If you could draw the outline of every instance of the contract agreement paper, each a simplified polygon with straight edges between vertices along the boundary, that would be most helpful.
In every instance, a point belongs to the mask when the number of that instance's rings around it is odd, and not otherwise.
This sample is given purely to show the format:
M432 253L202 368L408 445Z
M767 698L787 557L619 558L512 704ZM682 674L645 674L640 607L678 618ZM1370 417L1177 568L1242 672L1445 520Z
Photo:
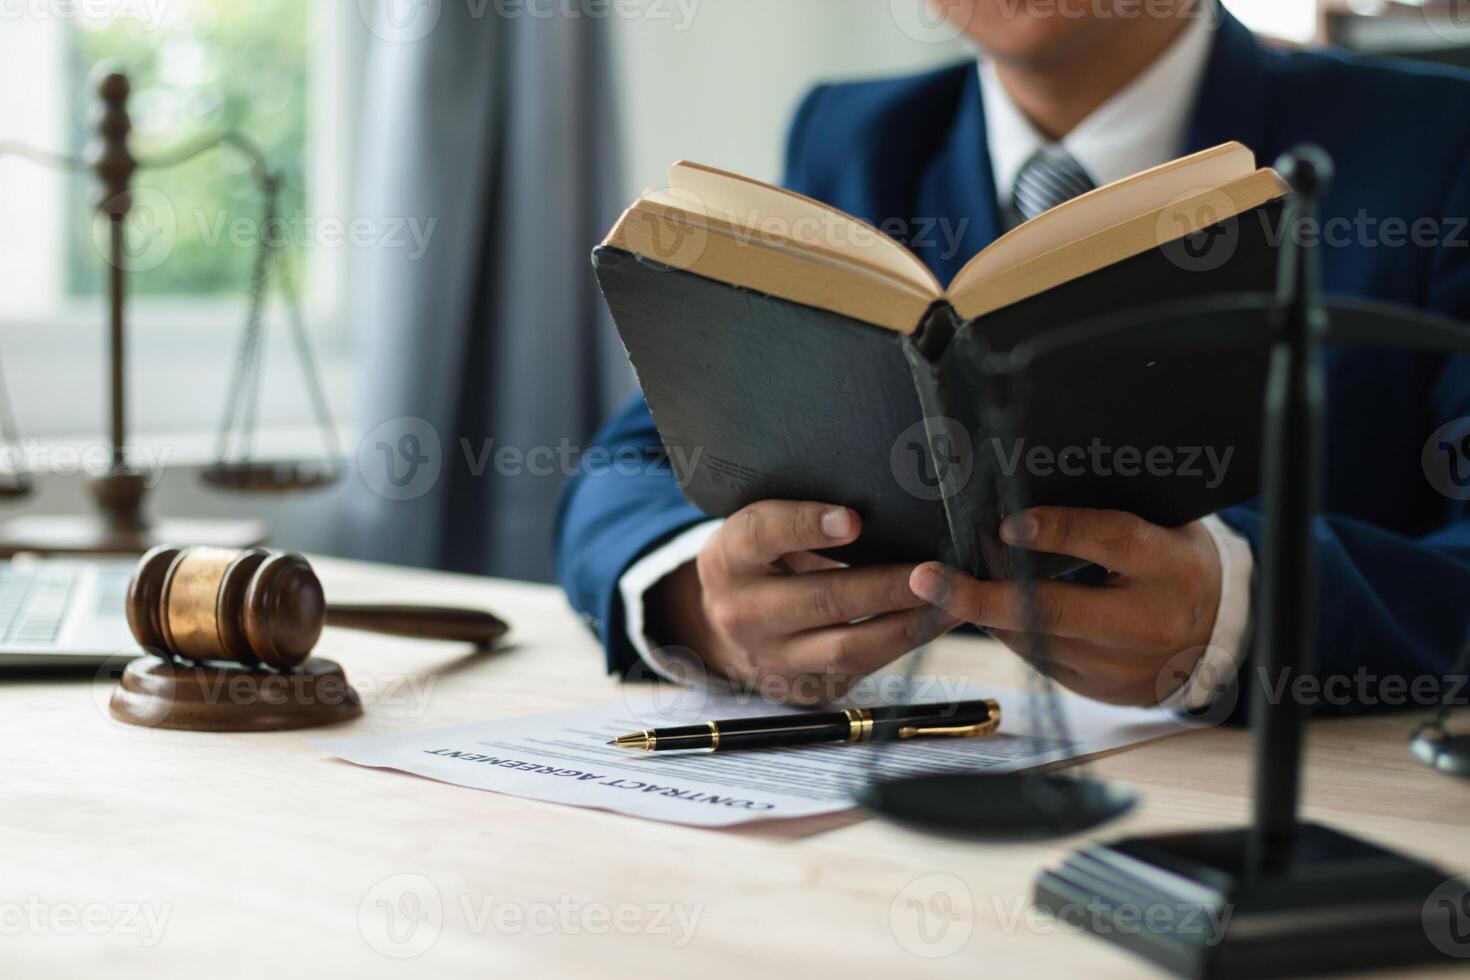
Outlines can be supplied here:
M793 711L753 697L687 690L661 697L631 696L623 701L592 707L399 734L312 740L312 744L354 764L402 771L466 787L569 805L599 808L644 818L705 827L727 826L758 820L812 816L850 809L854 791L869 779L954 771L1011 772L1099 753L1186 730L1186 724L1164 710L1116 707L1058 693L1070 730L1070 741L1047 735L1032 715L1032 700L1025 692L988 692L1002 704L1002 726L996 735L977 738L933 738L851 746L839 743L739 752L645 752L617 749L605 744L617 735L644 729Z

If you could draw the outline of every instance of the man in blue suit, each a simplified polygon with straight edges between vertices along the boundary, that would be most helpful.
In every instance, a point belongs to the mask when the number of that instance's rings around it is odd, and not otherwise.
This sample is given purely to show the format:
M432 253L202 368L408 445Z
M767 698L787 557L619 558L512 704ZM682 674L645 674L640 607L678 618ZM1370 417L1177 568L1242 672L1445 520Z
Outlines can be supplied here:
M938 6L986 52L982 60L906 78L819 87L799 107L788 143L788 186L894 232L946 282L967 259L1014 224L1085 190L1192 151L1237 139L1268 163L1298 142L1318 143L1336 162L1336 180L1322 204L1321 255L1327 293L1383 299L1470 321L1470 79L1451 71L1265 46L1209 0L1116 5L947 0ZM566 492L556 533L559 575L569 597L605 642L609 670L628 671L641 661L660 674L686 676L692 666L801 702L831 698L846 684L963 621L985 627L1016 648L1023 623L1014 584L975 581L939 565L839 569L811 552L853 541L862 533L860 514L821 502L763 501L720 523L685 503L667 467L583 475ZM1327 354L1328 411L1323 512L1316 526L1320 597L1313 663L1323 707L1351 709L1403 703L1406 681L1443 675L1470 622L1470 520L1456 483L1435 478L1420 457L1432 432L1470 413L1470 361L1389 351L1331 350ZM1087 696L1122 703L1203 706L1248 664L1252 577L1263 519L1257 500L1181 528L1163 528L1119 512L1043 507L1007 518L1001 533L1014 546L1075 556L1108 570L1105 576L1043 584L1039 602L1059 680ZM658 434L640 397L606 425L597 442L616 451L657 451Z

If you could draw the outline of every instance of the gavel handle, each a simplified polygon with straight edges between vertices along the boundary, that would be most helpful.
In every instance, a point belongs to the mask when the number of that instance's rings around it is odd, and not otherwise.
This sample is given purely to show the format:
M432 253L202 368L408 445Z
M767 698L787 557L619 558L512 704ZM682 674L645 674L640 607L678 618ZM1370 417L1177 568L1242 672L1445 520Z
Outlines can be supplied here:
M508 624L485 611L457 608L413 605L329 603L326 609L326 624L330 626L415 638L471 642L487 648L508 631Z

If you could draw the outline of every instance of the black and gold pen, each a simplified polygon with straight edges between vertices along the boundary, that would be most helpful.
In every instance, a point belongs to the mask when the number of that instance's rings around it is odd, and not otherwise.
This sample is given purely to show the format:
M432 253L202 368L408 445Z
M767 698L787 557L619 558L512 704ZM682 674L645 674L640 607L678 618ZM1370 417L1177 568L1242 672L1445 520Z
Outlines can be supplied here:
M647 730L623 735L607 743L617 747L650 751L701 749L716 751L790 746L837 741L853 744L874 740L906 739L923 736L974 737L993 733L1000 724L1000 707L994 699L959 702L844 709L840 711L784 715L714 721L694 725Z

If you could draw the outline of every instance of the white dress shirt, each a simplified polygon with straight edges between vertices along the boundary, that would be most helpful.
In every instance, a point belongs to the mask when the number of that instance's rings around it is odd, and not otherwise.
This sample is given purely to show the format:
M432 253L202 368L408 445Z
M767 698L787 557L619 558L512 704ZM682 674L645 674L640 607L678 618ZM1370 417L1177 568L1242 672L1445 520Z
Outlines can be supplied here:
M1211 37L1208 18L1196 16L1153 64L1087 117L1056 144L1042 136L1006 92L992 64L982 59L979 66L988 145L998 200L1003 208L1010 202L1017 173L1038 150L1056 148L1068 151L1100 186L1170 160L1183 153L1188 123L1208 59ZM1253 561L1248 543L1213 514L1203 520L1218 553L1222 575L1221 595L1209 644L1189 679L1164 701L1166 706L1199 710L1233 679L1245 654ZM657 582L694 558L721 522L712 520L689 529L636 562L623 575L619 584L629 642L651 669L667 679L683 681L703 675L685 648L662 648L657 638L647 635L644 596Z

